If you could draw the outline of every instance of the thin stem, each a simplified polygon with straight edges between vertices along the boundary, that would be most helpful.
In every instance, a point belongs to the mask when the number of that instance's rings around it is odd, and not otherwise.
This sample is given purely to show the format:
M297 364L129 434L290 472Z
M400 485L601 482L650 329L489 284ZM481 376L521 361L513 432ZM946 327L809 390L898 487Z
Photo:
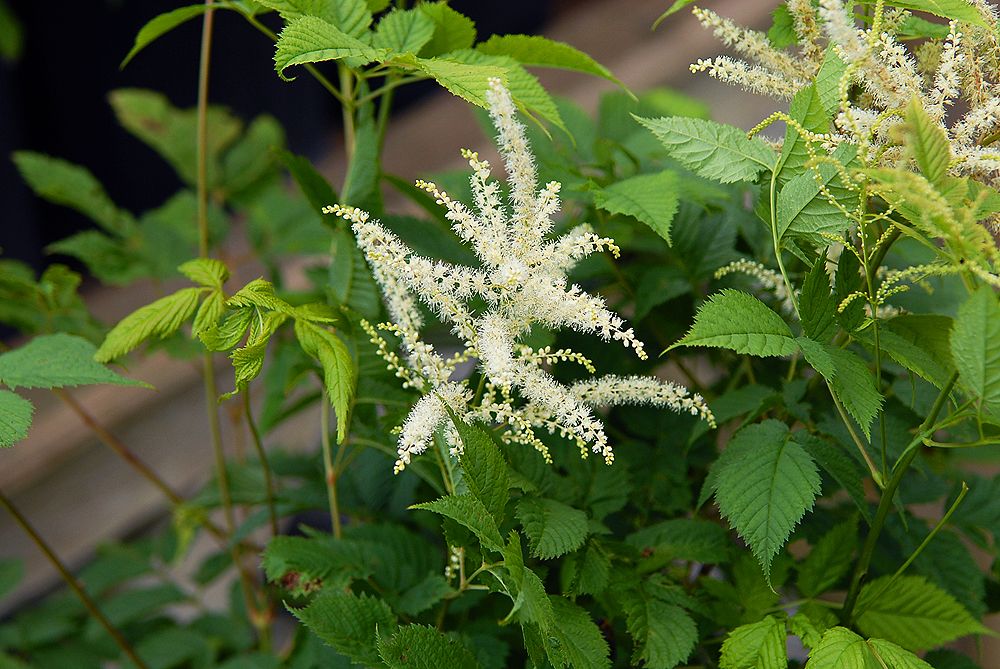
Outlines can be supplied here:
M864 444L856 432L843 406L827 383L828 389L834 404L842 420L858 450L868 467L872 476L876 481L881 488L885 481L878 468L872 460Z
M249 391L247 390L242 393L244 402L244 413L252 438L253 443L263 471L265 482L265 490L272 536L277 536L279 532L272 473L257 425L253 417Z
M858 561L855 568L841 614L841 620L847 625L851 624L860 589L874 553L874 549L887 517L892 507L896 492L906 472L919 450L919 446L936 420L957 380L958 372L954 372L939 394L927 417L917 430L918 434L897 461L893 469L892 477L884 489L874 518Z
M199 255L207 258L209 251L209 230L207 213L208 205L207 180L207 114L209 75L214 13L213 0L205 0L206 9L203 16L203 22L199 65L196 137L197 145L197 215L199 238Z
M122 634L100 610L96 604L49 546L30 523L4 494L0 491L0 503L55 568L65 582L74 592L94 619L106 630L129 659L140 669L148 669L148 665L143 661Z
M916 549L894 574L893 578L899 577L923 551L936 535L948 522L953 514L964 499L969 491L967 484L963 480L960 492L956 499L944 515Z
M337 491L336 487L337 473L334 468L331 454L330 433L330 402L324 390L321 400L321 443L329 505L331 516L333 534L335 538L340 539L342 535L342 531Z
M772 176L770 186L770 211L772 240L777 263L781 275L789 298L793 306L795 312L800 321L798 303L783 262L778 234L776 213L777 209L777 185L778 163L772 170Z
M349 167L341 190L342 194L348 190L350 175L350 167L354 156L356 132L354 113L357 105L355 100L354 75L347 66L340 64L338 66L342 112L344 140L344 146L346 161Z

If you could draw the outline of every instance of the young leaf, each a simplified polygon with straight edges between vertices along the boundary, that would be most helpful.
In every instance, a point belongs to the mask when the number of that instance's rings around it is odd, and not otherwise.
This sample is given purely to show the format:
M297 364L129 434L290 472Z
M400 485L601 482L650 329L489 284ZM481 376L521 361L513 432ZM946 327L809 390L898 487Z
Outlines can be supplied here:
M681 607L653 598L649 598L637 593L628 593L623 599L622 605L626 615L627 626L635 647L632 659L633 666L638 666L640 662L650 669L672 669L686 660L694 649L698 639L698 630L693 620Z
M594 189L594 200L595 206L611 213L630 216L646 224L670 244L670 227L678 206L679 187L677 181L676 173L668 170L657 173L639 175L616 182L605 188Z
M868 640L868 645L872 653L883 665L892 669L934 669L934 667L910 652L886 640L873 638Z
M785 625L772 614L757 622L740 626L731 631L722 645L719 669L786 669L788 662L786 647Z
M365 0L256 0L260 4L279 12L282 18L288 23L304 17L314 17L335 26L341 31L353 37L360 38L365 34L372 20L372 14Z
M431 77L451 93L477 106L484 108L488 107L485 95L489 78L498 78L506 82L506 71L498 66L469 64L443 57L433 58L397 59L401 62L412 63L419 70Z
M472 47L476 37L476 28L472 20L448 6L447 0L441 0L437 2L426 2L419 4L417 8L432 20L435 26L433 37L424 47L419 55L426 57L437 56L455 51Z
M207 258L199 258L184 263L177 269L193 282L209 288L221 290L225 282L229 277L229 270L223 262L215 259Z
M876 387L875 378L864 361L856 354L848 350L830 346L824 347L828 355L832 358L836 372L832 379L828 379L831 389L847 411L858 423L869 440L871 436L871 425L881 408L884 398Z
M856 618L858 628L866 634L888 639L910 650L921 650L938 646L963 636L983 632L984 628L948 593L919 576L887 576L871 581L863 587L857 601Z
M750 546L769 582L772 561L787 539L791 531L813 504L820 491L820 478L814 460L799 444L790 440L787 426L775 420L768 420L745 428L736 433L714 467L717 473L716 498L721 512Z
M945 131L929 117L918 98L914 97L906 109L907 139L906 146L911 152L921 173L932 183L939 186L946 175L951 159L950 143Z
M411 509L427 510L452 519L472 531L486 549L501 552L504 544L495 521L486 508L478 499L469 494L444 496L435 501L413 505Z
M649 118L635 117L637 121L652 132L666 149L668 154L689 169L703 177L725 183L755 180L761 171L773 169L776 160L773 149L757 138L749 139L741 129L711 121L681 117L671 117Z
M952 354L963 386L981 400L990 411L1000 414L1000 309L995 292L991 288L983 286L969 297L959 309L950 340Z
M741 353L763 357L792 355L798 349L789 327L780 316L758 299L747 293L732 289L724 289L707 300L699 309L695 317L695 321L688 333L668 350L682 345L726 348Z
M0 447L9 447L27 437L28 432L31 425L34 408L30 402L19 395L8 390L0 389Z
M328 398L336 412L337 424L337 439L340 444L346 436L349 415L356 384L355 371L349 350L340 338L330 330L298 317L295 321L295 333L304 351L319 361L323 372L324 385Z
M585 53L567 44L541 36L516 34L494 35L488 40L477 45L476 49L487 54L509 56L523 65L557 68L581 72L604 78L624 87L623 83L615 77L609 70Z
M297 65L349 58L357 59L362 64L385 59L391 52L387 49L374 47L342 31L332 24L322 19L311 16L303 16L288 23L279 35L274 56L275 70L283 80L292 80L284 74L286 68Z
M369 666L382 665L376 644L380 637L390 635L396 626L396 620L389 607L384 601L365 594L358 595L340 590L327 590L319 595L304 609L290 609L293 615L321 639L340 653L358 664Z
M607 669L611 668L610 650L606 639L585 609L562 597L551 596L552 608L556 623L550 627L545 638L545 649L550 662L556 667L568 667L574 669Z
M820 643L813 648L810 654L808 663L811 669L885 669L885 666L879 663L872 654L870 649L863 638L843 627L838 626L827 630L823 635Z
M798 565L798 578L796 584L800 593L805 597L810 598L816 597L836 585L852 565L852 557L857 544L857 520L853 519L836 526L820 539L803 562Z
M587 517L584 512L552 499L528 497L523 497L518 504L516 514L528 538L532 556L549 559L577 550L583 543L588 533Z
M198 4L178 8L161 14L150 20L140 29L135 38L133 46L119 66L121 70L144 48L163 35L189 20L204 13L206 9L206 4Z
M206 289L202 288L185 288L141 308L123 319L108 333L104 341L94 355L96 361L106 363L124 355L137 347L143 342L154 337L165 337L177 331L195 312L199 299Z
M377 48L383 48L400 53L418 53L433 37L435 30L435 23L427 14L418 8L406 10L395 9L380 19L374 34L372 45Z
M412 624L399 627L391 637L379 630L378 649L379 655L390 669L478 669L483 669L471 651L459 641L443 634L435 628L421 625Z
M96 348L92 343L80 337L63 333L38 336L23 346L0 355L0 383L12 388L59 388L93 384L106 384L150 387L146 384L123 377L94 360Z
M461 439L463 446L460 462L465 481L472 495L478 499L492 515L498 526L503 523L505 507L509 498L509 479L506 462L497 446L486 431L478 425L470 425L453 415L452 419Z

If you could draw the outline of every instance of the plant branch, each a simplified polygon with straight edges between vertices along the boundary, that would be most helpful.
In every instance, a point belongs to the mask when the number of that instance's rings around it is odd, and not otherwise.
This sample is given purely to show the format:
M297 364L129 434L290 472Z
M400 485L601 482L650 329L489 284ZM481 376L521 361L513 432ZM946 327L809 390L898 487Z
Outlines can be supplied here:
M243 394L244 406L244 413L256 452L259 459L264 476L266 497L272 536L277 536L279 532L278 520L276 511L274 487L272 473L257 425L253 417L250 399L249 390L244 390Z
M339 540L342 535L342 530L336 484L337 474L333 465L330 440L330 402L324 390L321 399L321 444L325 474L325 480L331 517L333 536Z

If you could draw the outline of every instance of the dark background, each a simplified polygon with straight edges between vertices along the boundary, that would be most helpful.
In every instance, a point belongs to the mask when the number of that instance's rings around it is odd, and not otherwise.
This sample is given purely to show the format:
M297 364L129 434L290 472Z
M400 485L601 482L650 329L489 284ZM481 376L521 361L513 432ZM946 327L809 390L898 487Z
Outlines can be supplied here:
M5 0L23 26L24 49L17 62L0 61L0 246L3 256L17 258L40 268L52 259L44 251L46 245L91 225L85 217L71 210L41 201L26 188L9 157L13 150L28 149L56 156L89 168L118 205L135 213L161 205L181 184L171 168L150 149L119 127L106 98L109 91L126 87L152 88L165 94L176 107L193 107L196 95L201 19L196 17L148 46L123 71L118 68L141 26L156 15L187 4L194 0L99 0L51 2L32 0ZM266 111L283 123L291 150L315 158L323 149L322 143L340 122L335 100L308 77L299 77L293 82L280 81L273 69L273 45L235 12L216 11L210 82L210 102L231 107L244 121ZM549 0L452 0L451 6L475 20L481 38L493 33L536 33L551 11ZM396 112L435 88L431 83L406 87L397 92ZM261 17L273 30L280 29L280 18L273 14Z

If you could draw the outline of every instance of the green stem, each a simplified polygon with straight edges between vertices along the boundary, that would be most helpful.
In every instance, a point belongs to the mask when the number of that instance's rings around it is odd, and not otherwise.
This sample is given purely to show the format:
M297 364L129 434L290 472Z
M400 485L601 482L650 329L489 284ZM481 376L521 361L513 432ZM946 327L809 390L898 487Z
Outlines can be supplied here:
M772 170L772 174L770 186L770 212L772 239L777 264L785 286L789 299L792 304L797 317L801 321L798 304L793 288L787 274L783 261L778 234L776 213L777 209L777 184L778 166L777 162L775 166Z
M905 474L916 455L927 432L933 425L945 404L958 376L957 372L952 374L947 384L944 386L925 420L917 430L917 436L900 457L894 466L892 476L882 493L877 510L855 568L841 614L841 619L844 624L849 626L853 620L854 610L863 580L867 573L878 538L883 528L886 519L893 505L893 499Z
M81 601L90 614L106 630L129 659L140 669L148 669L148 665L143 661L122 634L100 610L97 605L86 592L50 547L38 533L27 519L1 491L0 494L0 503L55 568L65 582L73 591Z
M324 390L321 400L321 444L329 506L334 537L340 539L342 535L342 530L336 484L337 474L333 465L330 440L330 402Z
M852 423L843 406L837 398L827 382L827 386L836 409L858 450L868 467L871 475L878 485L882 487L885 480L868 453L867 449L855 430Z
M955 511L964 499L969 491L967 484L963 480L960 492L956 499L944 515L917 548L903 564L898 569L894 574L893 579L899 577L923 551L936 535L948 522Z
M260 461L265 481L265 490L272 536L277 536L279 531L275 500L274 488L272 472L270 468L260 434L252 413L249 391L245 390L243 394L245 416L256 452Z

